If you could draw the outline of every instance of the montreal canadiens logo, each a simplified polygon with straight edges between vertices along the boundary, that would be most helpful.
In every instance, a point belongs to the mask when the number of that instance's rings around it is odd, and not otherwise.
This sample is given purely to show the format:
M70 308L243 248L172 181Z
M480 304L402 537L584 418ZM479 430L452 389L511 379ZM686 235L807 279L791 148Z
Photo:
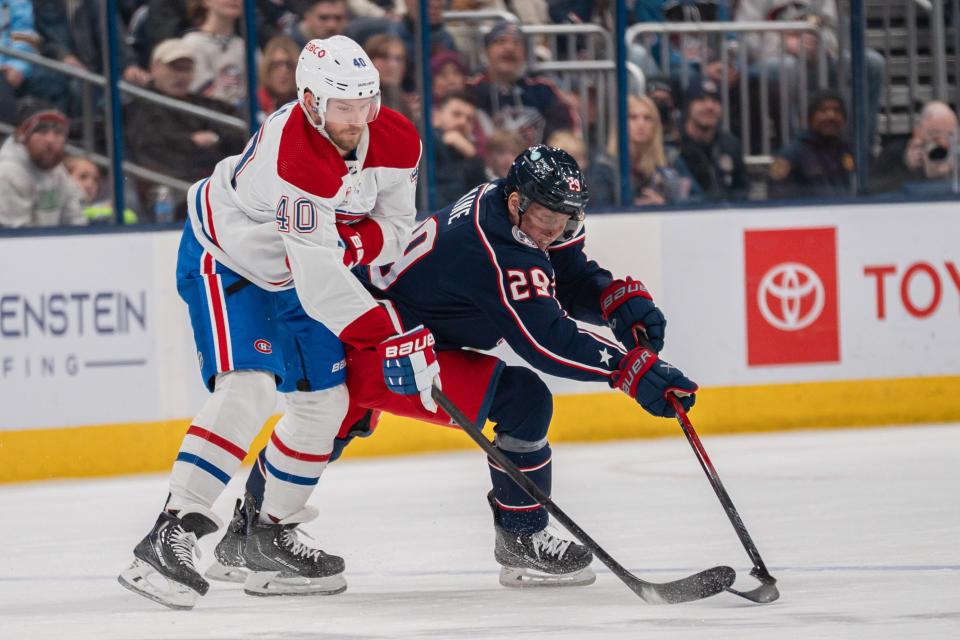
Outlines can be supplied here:
M762 316L771 326L784 331L796 331L804 329L814 323L822 313L825 302L825 289L820 277L807 265L794 262L786 262L772 267L763 277L759 285L757 295L757 303Z
M265 354L272 354L272 346L270 342L263 339L259 339L254 341L254 348L258 351Z

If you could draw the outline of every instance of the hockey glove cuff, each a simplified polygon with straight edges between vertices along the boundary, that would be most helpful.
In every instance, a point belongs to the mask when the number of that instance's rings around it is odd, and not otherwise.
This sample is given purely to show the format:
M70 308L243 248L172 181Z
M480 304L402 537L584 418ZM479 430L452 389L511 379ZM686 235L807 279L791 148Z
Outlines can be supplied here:
M382 360L384 380L388 389L394 393L405 395L419 394L421 402L425 409L433 413L437 412L437 406L431 395L431 390L434 383L440 385L440 367L434 350L435 338L422 324L404 333L396 335L382 342L376 348Z
M650 414L660 417L675 417L675 412L666 394L674 393L685 411L689 411L695 403L695 393L698 389L698 385L684 376L679 369L660 359L653 351L642 347L631 350L621 361L617 370L612 373L611 386L619 389L634 399Z
M655 352L662 350L664 343L666 321L663 314L654 303L651 295L642 283L627 276L626 280L615 279L602 291L600 297L602 317L608 323L617 339L629 350L641 346L641 336L645 336L650 345Z

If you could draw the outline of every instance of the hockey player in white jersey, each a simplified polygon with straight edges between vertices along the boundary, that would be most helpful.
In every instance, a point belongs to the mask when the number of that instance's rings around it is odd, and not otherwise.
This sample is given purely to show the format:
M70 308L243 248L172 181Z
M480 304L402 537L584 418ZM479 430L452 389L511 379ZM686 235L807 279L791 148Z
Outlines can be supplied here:
M286 409L269 442L266 455L267 480L261 512L248 526L246 592L254 595L339 593L346 588L343 559L300 542L295 527L316 517L318 510L305 504L328 461L348 403L342 342L361 348L376 346L384 358L384 377L393 392L419 395L426 408L436 410L428 391L439 374L430 333L421 327L397 336L388 315L348 270L353 266L391 263L401 255L415 221L414 199L421 145L415 128L403 116L380 106L379 74L367 55L348 37L309 41L301 53L296 70L298 99L271 115L240 155L221 160L210 177L192 186L188 194L189 218L181 240L177 270L178 291L189 308L203 381L211 394L190 425L172 469L168 499L153 529L134 549L134 563L118 576L121 585L171 608L189 609L210 587L194 566L197 539L220 528L211 507L242 461L260 428L275 409L277 389L285 394Z

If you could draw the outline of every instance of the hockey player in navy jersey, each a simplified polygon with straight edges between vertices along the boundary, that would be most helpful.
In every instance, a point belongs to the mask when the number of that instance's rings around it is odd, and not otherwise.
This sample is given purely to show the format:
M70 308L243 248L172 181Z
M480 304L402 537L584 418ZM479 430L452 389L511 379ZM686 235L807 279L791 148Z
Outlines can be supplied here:
M654 416L673 417L667 394L675 393L686 410L693 406L697 386L675 367L657 357L664 340L665 319L640 281L616 278L585 256L584 208L589 197L577 162L564 151L540 145L529 149L517 158L506 179L479 186L417 228L402 258L391 265L369 267L367 279L371 290L389 312L397 332L425 324L434 334L445 394L479 426L489 419L495 423L495 445L549 495L552 469L548 430L552 414L552 397L545 383L529 368L507 365L496 357L474 351L491 349L504 339L528 364L543 372L567 378L605 383L628 394ZM500 581L503 585L546 584L582 585L594 582L590 550L547 529L548 513L490 461L493 490L488 497L496 525L495 558L502 566ZM453 424L445 412L428 413L418 401L388 392L379 373L382 363L375 349L347 349L347 376L352 405L343 424L334 458L364 422L364 413L372 409L446 425ZM248 480L248 497L216 551L220 573L228 565L242 567L243 522L257 512L266 462L262 452ZM611 327L619 345L579 326L574 320Z
M420 145L416 130L403 116L380 106L379 73L363 50L351 39L340 36L307 43L295 68L299 99L284 106L269 117L241 154L221 160L210 177L190 187L189 218L181 239L177 268L177 289L189 308L203 381L211 394L188 429L172 469L169 497L151 532L134 548L134 562L118 576L122 586L172 608L190 609L210 586L194 567L197 539L219 528L211 507L243 459L255 435L275 409L277 391L285 393L286 409L262 457L267 472L260 513L247 529L245 592L260 595L288 592L330 594L345 590L343 559L302 543L295 528L318 515L306 502L331 456L334 441L348 408L343 344L382 353L403 352L384 363L381 381L399 393L415 393L427 413L436 408L428 392L439 375L430 333L421 327L399 333L389 316L349 269L357 265L386 265L401 257L415 222L414 200ZM393 385L391 365L413 374L414 387Z

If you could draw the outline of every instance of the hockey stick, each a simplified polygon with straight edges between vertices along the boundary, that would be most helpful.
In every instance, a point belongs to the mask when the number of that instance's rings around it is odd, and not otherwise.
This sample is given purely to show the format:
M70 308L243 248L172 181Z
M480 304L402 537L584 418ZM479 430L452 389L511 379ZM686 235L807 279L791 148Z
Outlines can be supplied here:
M714 490L754 566L749 574L761 582L760 586L750 591L739 591L727 585L726 590L734 594L758 603L769 603L778 599L780 594L776 586L776 580L768 571L738 512L723 485L698 436L684 409L675 395L670 394L669 399L676 413L676 417L702 468Z
M432 397L437 403L469 437L475 441L507 474L517 484L580 541L623 582L637 595L649 604L672 604L698 600L718 594L732 585L736 577L734 569L724 566L714 567L675 581L664 583L654 583L643 580L632 574L613 558L548 497L533 481L528 478L492 443L484 436L482 431L435 385L432 390Z

